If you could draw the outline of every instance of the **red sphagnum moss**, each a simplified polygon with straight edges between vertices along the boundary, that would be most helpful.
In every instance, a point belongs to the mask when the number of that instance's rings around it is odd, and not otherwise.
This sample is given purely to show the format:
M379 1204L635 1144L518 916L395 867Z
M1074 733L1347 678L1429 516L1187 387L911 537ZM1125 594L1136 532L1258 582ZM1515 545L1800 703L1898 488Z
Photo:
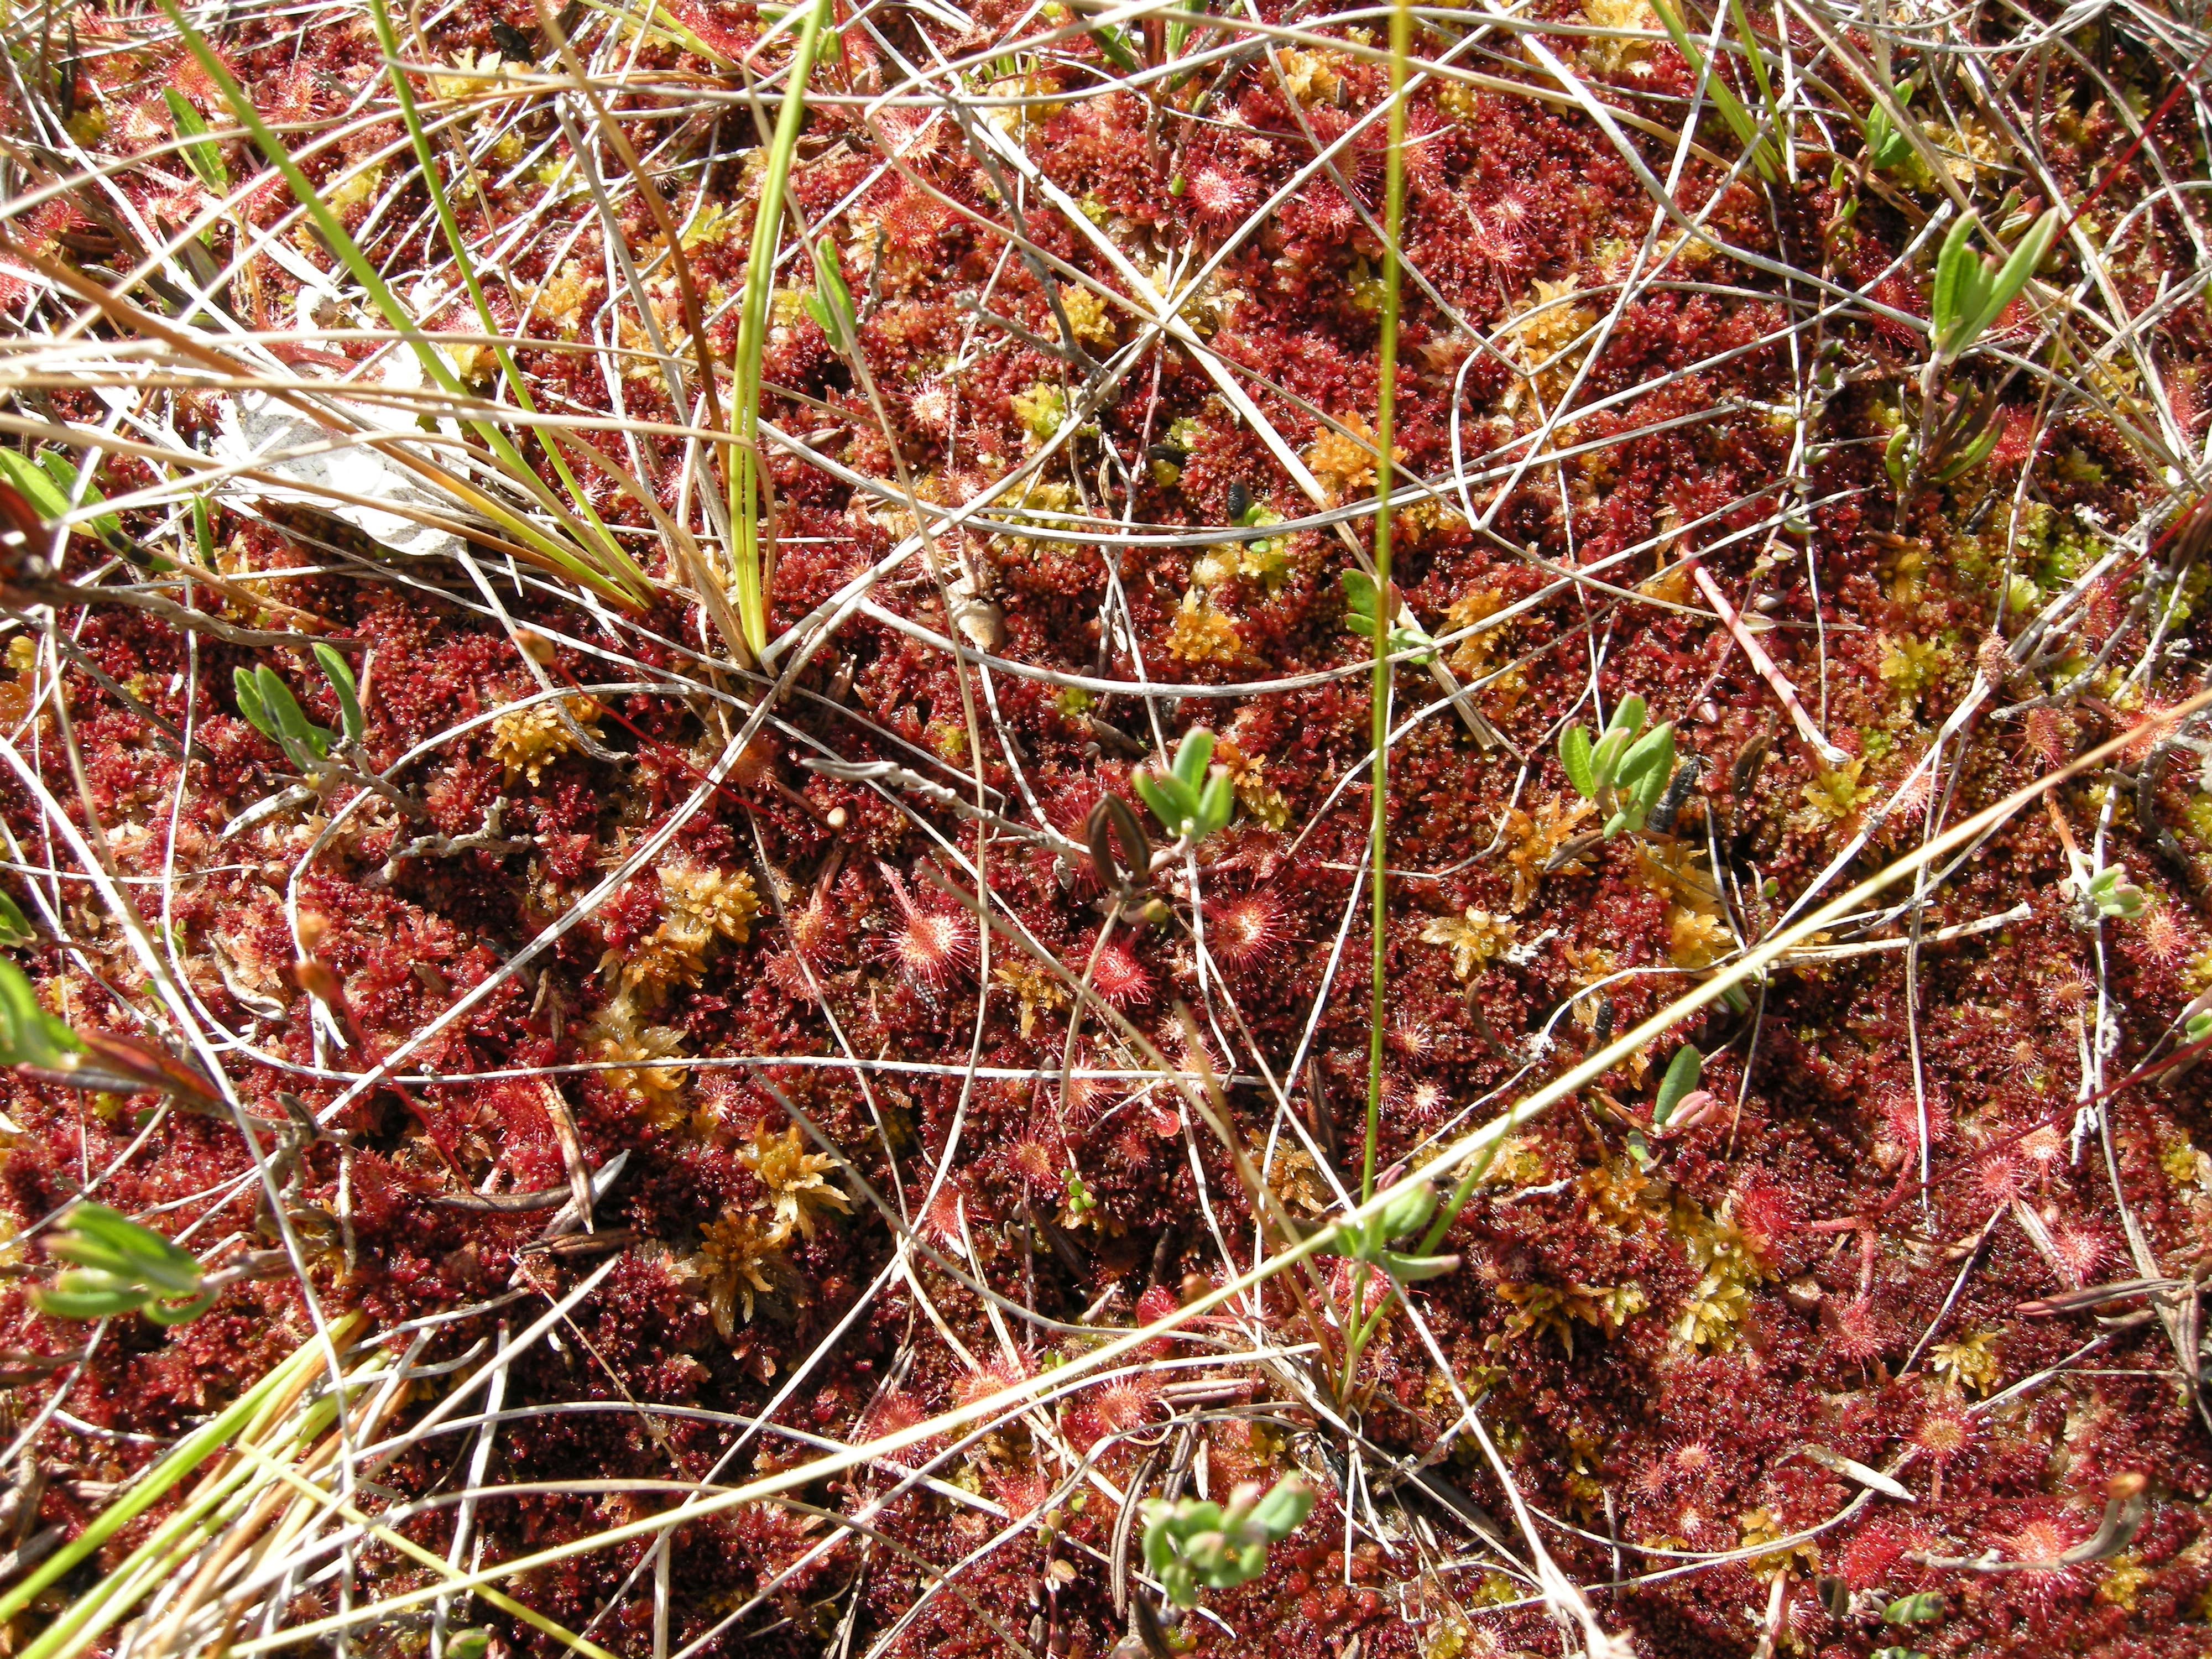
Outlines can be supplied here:
M2212 1252L2212 727L2196 641L2212 516L2201 505L2212 332L2199 281L2206 147L2197 26L2136 3L2002 15L1545 0L1506 14L1423 14L1406 95L1394 579L1416 629L1396 672L1376 1169L1419 1168L1936 837L2039 781L2051 785L1514 1124L1433 1246L1451 1269L1390 1292L1341 1256L1184 1313L1359 1195L1370 1071L1365 903L1370 642L1339 579L1372 544L1392 81L1375 14L1279 2L1094 23L1091 8L828 3L767 301L765 667L739 643L723 504L752 228L800 13L720 0L393 16L399 58L495 336L487 336L424 186L369 10L234 8L207 46L282 136L347 234L435 339L442 386L390 342L392 325L162 12L25 10L3 24L13 65L0 830L30 936L10 943L40 1004L74 1029L166 1049L215 1092L15 1069L5 1083L9 1493L0 1524L28 1571L164 1453L344 1311L418 1374L353 1445L348 1499L428 1557L325 1516L235 1515L99 1641L130 1652L263 1650L293 1629L333 1651L1049 1656L2199 1653L2212 1645L2212 1439L2199 1379L2197 1279ZM40 1310L58 1220L95 1199L174 1238L221 1277L212 1310L94 1328ZM1307 1521L1168 1630L1134 1506L1297 1474L1317 1496ZM1671 815L1611 837L1556 755L1632 695L1674 726ZM2055 204L2065 222L2033 278L1963 352L1930 361L1939 252L1960 215L2012 246ZM1231 823L1173 847L1131 781L1200 726L1221 735ZM18 1651L143 1540L171 1493L0 1632ZM651 599L588 588L540 556L597 515ZM329 752L291 745L240 703L238 671L274 672ZM1672 1125L1653 1099L1676 1051L1693 1045L1711 1100ZM546 1557L441 1605L433 1563ZM337 643L365 727L307 650ZM1117 1334L1182 1324L1090 1370Z

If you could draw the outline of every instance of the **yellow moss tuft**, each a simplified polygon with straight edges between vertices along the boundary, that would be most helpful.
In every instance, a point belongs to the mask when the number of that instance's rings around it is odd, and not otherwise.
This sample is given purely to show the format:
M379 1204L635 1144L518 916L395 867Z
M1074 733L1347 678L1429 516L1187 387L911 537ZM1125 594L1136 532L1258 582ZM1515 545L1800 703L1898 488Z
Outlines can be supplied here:
M544 702L503 712L493 720L489 756L501 765L507 782L521 775L532 787L538 784L544 770L561 757L581 747L552 702ZM600 734L589 722L599 713L597 705L586 697L567 700L572 720L595 741Z
M780 1136L760 1125L755 1128L750 1147L740 1148L736 1156L769 1190L774 1214L774 1237L780 1243L794 1228L811 1243L815 1235L815 1210L833 1209L841 1213L850 1213L850 1202L843 1193L828 1182L826 1172L836 1168L838 1160L828 1154L805 1152L801 1129L794 1124Z
M773 1293L790 1276L781 1248L788 1233L764 1224L757 1215L732 1212L702 1228L701 1249L683 1264L690 1275L706 1281L708 1306L718 1331L726 1343L735 1340L738 1306L741 1300L744 1323L750 1323L754 1316L757 1295Z
M1517 927L1509 921L1495 917L1486 911L1469 907L1462 917L1437 917L1425 925L1419 938L1425 943L1446 946L1452 951L1455 975L1463 981L1477 969L1504 954L1517 936Z
M1245 653L1242 639L1231 618L1218 609L1203 589L1194 589L1186 595L1171 623L1166 644L1170 652L1185 662L1234 664L1243 659Z

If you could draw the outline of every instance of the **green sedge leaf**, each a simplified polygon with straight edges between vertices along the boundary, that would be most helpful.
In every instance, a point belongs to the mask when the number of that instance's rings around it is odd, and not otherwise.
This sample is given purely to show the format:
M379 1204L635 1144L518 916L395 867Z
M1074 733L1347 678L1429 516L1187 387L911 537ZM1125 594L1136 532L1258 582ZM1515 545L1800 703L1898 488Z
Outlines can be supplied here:
M1559 746L1559 757L1571 784L1585 799L1594 798L1596 791L1592 763L1593 743L1588 729L1578 724L1562 731Z
M1703 1058L1695 1046L1686 1044L1676 1052L1662 1080L1654 1103L1652 1121L1655 1127L1662 1127L1681 1100L1698 1086Z
M311 651L340 703L343 730L348 744L359 744L365 737L365 719L358 698L357 682L342 655L328 643L316 642Z
M1126 73L1136 73L1142 68L1139 61L1126 43L1121 30L1111 24L1103 24L1091 28L1089 33L1109 61Z
M188 165L211 193L227 195L231 183L220 146L208 136L210 128L185 95L174 88L167 88L163 95L179 139L184 141L181 151Z
M60 518L69 508L68 497L58 489L53 478L33 461L16 451L0 447L0 471L46 520Z
M858 343L857 317L849 290L825 241L817 240L811 250L816 273L816 289L808 307L836 349L842 355L849 355Z
M0 948L20 948L34 943L37 936L27 919L15 901L3 893L0 893Z
M88 479L80 483L80 470L58 451L47 450L38 457L38 464L55 483L65 505L73 498L78 498L79 508L105 502L106 497ZM124 533L118 515L110 513L99 515L89 521L90 530L103 541L120 542Z

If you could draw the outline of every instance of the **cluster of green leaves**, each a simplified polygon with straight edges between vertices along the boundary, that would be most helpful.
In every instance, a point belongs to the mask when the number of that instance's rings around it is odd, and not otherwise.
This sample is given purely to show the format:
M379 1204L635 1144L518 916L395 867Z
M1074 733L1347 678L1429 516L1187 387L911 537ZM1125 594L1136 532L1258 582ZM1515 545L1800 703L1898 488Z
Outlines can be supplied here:
M1434 1278L1454 1270L1460 1264L1456 1255L1436 1255L1400 1251L1390 1247L1393 1241L1425 1228L1436 1212L1438 1196L1433 1185L1425 1181L1407 1188L1362 1223L1340 1222L1325 1253L1344 1256L1372 1266L1399 1284Z
M48 1246L49 1253L75 1266L59 1275L52 1286L33 1289L33 1299L40 1311L52 1316L81 1320L111 1318L137 1312L156 1325L173 1326L197 1318L212 1304L216 1293L202 1290L203 1274L198 1261L161 1235L102 1205L84 1202L73 1208Z
M1346 568L1340 578L1346 599L1347 611L1345 626L1352 632L1371 641L1377 636L1382 607L1379 592L1374 580L1360 570ZM1424 666L1434 661L1437 651L1431 636L1408 617L1401 617L1391 622L1384 644L1384 654L1393 657L1407 657Z
M1187 838L1194 844L1227 825L1235 811L1235 796L1226 767L1210 765L1216 739L1209 729L1196 726L1184 736L1170 765L1138 769L1131 779L1138 793L1170 835Z
M1947 362L1965 352L1999 317L2024 289L2048 251L2062 222L2055 207L2037 220L2007 258L1977 255L1972 246L1972 222L1963 216L1953 226L1939 254L1930 301L1931 331L1937 358Z
M240 714L255 729L276 744L301 772L314 771L340 743L339 735L309 720L289 688L274 670L265 665L234 670L234 684ZM355 678L339 653L329 645L317 641L312 652L340 704L343 746L359 744L365 735L365 722Z
M1264 1496L1255 1482L1237 1486L1228 1506L1204 1500L1146 1500L1146 1563L1177 1607L1195 1607L1199 1588L1226 1589L1248 1583L1265 1573L1268 1547L1286 1538L1304 1522L1314 1505L1314 1492L1294 1474L1278 1481Z
M1625 830L1641 831L1674 775L1675 757L1673 722L1664 722L1645 732L1646 706L1642 697L1632 696L1621 701L1601 737L1593 738L1588 728L1578 724L1565 730L1559 742L1559 757L1571 785L1607 814L1602 833L1608 840Z

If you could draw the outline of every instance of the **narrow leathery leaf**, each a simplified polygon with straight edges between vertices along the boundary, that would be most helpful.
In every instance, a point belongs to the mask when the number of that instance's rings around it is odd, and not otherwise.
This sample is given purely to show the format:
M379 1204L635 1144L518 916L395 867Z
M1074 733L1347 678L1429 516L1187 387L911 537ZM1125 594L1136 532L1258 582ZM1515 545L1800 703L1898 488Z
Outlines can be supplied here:
M2002 423L1993 422L1981 431L1966 447L1934 475L1934 481L1940 483L1950 483L1984 463L1994 451L2002 434Z
M1900 425L1893 432L1884 450L1883 464L1894 488L1902 492L1908 478L1906 459L1912 440L1912 434L1907 427Z
M228 168L219 146L209 135L210 130L191 103L174 87L164 88L163 96L179 139L184 141L181 152L191 168L211 193L226 196L230 187Z
M1671 775L1674 757L1674 729L1671 721L1653 728L1626 750L1613 770L1616 783L1631 786L1652 769L1661 769L1662 787L1666 775Z
M1140 878L1151 871L1153 850L1139 815L1118 795L1109 793L1102 797L1101 803L1123 857L1133 875Z
M1400 1237L1424 1227L1433 1213L1438 1199L1433 1183L1424 1182L1409 1188L1391 1199L1377 1215L1378 1237L1385 1240Z
M120 1317L137 1310L145 1298L128 1291L64 1289L58 1285L33 1287L30 1297L40 1312L52 1317L88 1322Z
M1112 849L1110 822L1103 799L1088 816L1085 827L1086 843L1095 878L1107 891L1111 892L1122 886L1124 877L1115 859Z
M1459 1255L1414 1256L1391 1250L1379 1253L1378 1264L1393 1279L1411 1283L1442 1276L1455 1271L1461 1264Z
M319 759L327 753L330 732L309 721L287 684L271 669L264 665L256 671L257 684L262 706L275 726L279 740L287 747Z
M191 508L194 545L198 562L203 568L213 568L214 556L211 514L204 495L196 495L191 499Z
M81 1042L64 1023L47 1012L40 1003L27 977L11 962L0 961L0 1023L5 1025L6 1052L0 1054L0 1064L24 1064L51 1068L63 1064L82 1047Z
M1234 812L1235 799L1233 788L1227 769L1217 767L1213 769L1201 793L1196 815L1196 835L1201 839L1226 826Z
M1559 759L1571 785L1584 799L1594 799L1597 793L1592 762L1594 746L1588 729L1578 723L1562 731L1559 748Z
M0 948L21 948L35 943L37 935L25 915L14 899L0 892Z
M1930 327L1939 349L1949 349L1949 343L1967 313L1972 273L1979 268L1971 248L1972 224L1963 216L1954 222L1939 252L1930 300Z
M262 701L258 670L240 667L234 670L234 688L240 714L255 730L273 742L279 740L278 729Z
M1626 732L1632 739L1642 730L1647 717L1647 704L1641 696L1632 695L1621 700L1607 725L1607 732Z
M1173 767L1174 775L1189 789L1195 791L1206 778L1216 741L1210 729L1197 726L1187 733L1178 747Z
M1941 1592L1923 1591L1897 1599L1886 1607L1882 1615L1885 1621L1890 1623L1911 1623L1929 1622L1942 1619L1945 1611L1944 1597Z
M1663 1126L1682 1099L1698 1086L1703 1057L1693 1045L1686 1044L1676 1052L1661 1081L1654 1103L1652 1119L1655 1127Z
M1285 1475L1255 1507L1251 1517L1252 1524L1267 1534L1270 1541L1280 1541L1302 1524L1313 1508L1316 1499L1312 1489L1296 1475Z
M358 698L357 683L344 659L333 647L319 641L312 646L312 653L340 703L343 732L348 744L359 744L365 737L365 719Z
M1182 789L1179 781L1140 769L1132 774L1131 782L1139 796L1170 835L1181 835L1184 823L1196 809L1194 799L1187 805L1171 791Z
M1340 582L1346 597L1347 629L1365 637L1373 638L1377 631L1379 607L1376 583L1365 573L1356 568L1347 568L1340 573Z
M1632 734L1626 730L1617 728L1607 732L1596 745L1591 758L1591 773L1599 791L1612 787L1616 779L1619 762L1632 740Z
M211 1308L216 1299L216 1292L205 1292L185 1303L173 1305L157 1300L149 1302L137 1310L149 1323L162 1327L173 1327L194 1321Z
M2028 283L2047 252L2060 225L2059 209L2048 210L2028 231L1999 269L1986 276L1979 286L1977 310L1965 319L1964 337L1953 347L1954 351L1963 349L1993 325Z

